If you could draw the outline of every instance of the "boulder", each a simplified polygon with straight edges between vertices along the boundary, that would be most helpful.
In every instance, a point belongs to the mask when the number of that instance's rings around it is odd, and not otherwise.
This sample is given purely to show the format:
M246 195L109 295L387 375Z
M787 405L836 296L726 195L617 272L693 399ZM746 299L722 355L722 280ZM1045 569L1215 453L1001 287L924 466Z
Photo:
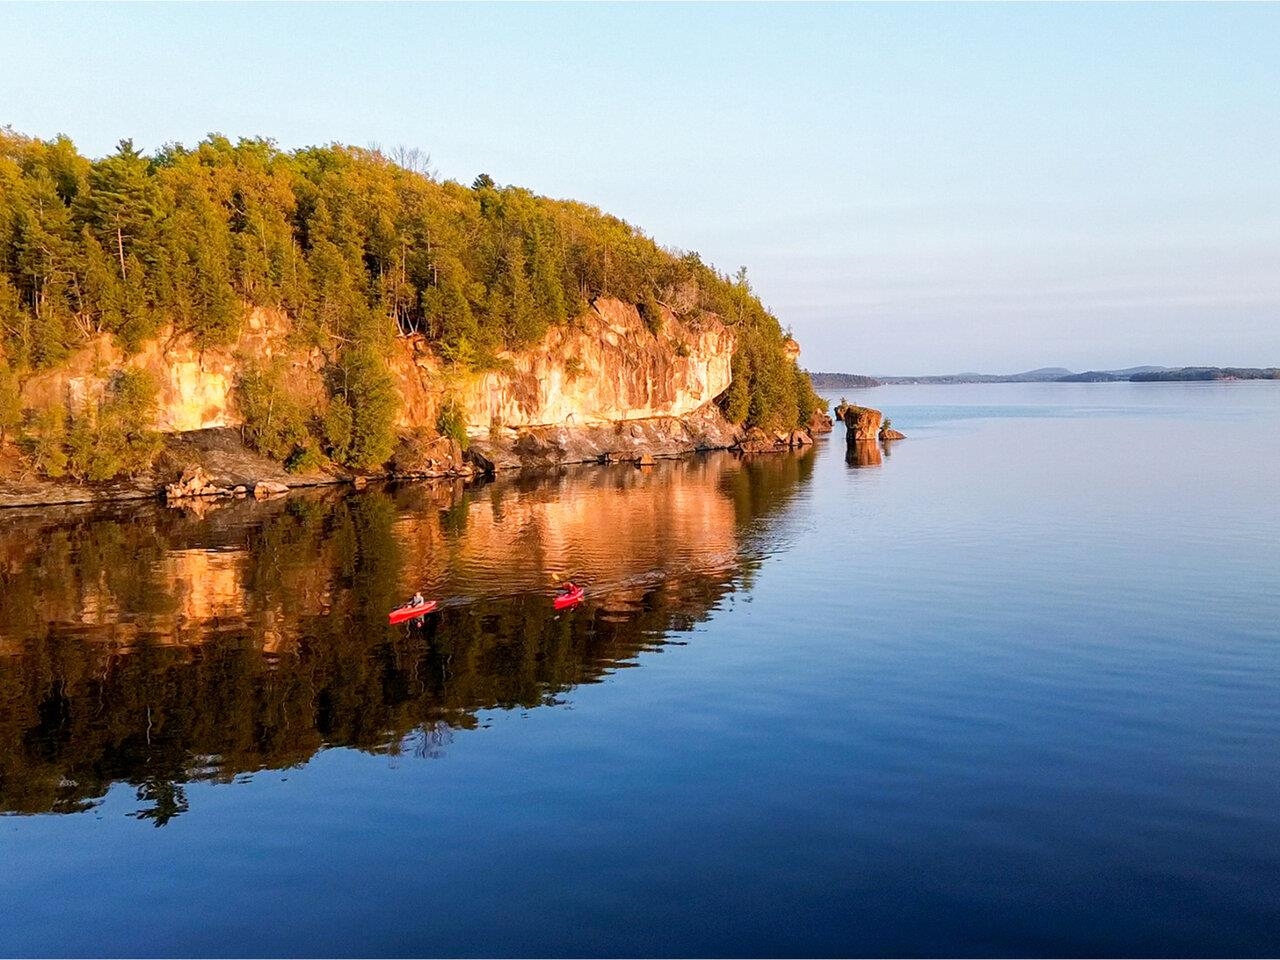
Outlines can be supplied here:
M738 443L736 448L743 453L750 454L768 452L778 449L780 444L786 445L786 434L782 435L781 441L775 436L769 434L757 427L752 427Z
M791 432L789 439L789 445L794 448L813 444L813 438L804 430L797 429Z
M882 427L879 434L879 439L883 441L888 441L905 439L905 435L899 431L886 427Z
M654 466L656 462L654 457L648 453L643 453L635 461L637 467L650 467Z
M833 418L823 411L815 411L812 415L807 425L809 434L812 435L823 433L830 433L833 429Z
M872 441L877 440L883 416L881 411L871 408L854 405L849 405L844 408L843 418L847 431L846 439L850 442L861 441Z
M223 495L228 492L214 485L201 466L188 466L182 473L178 481L165 486L165 497L170 500L177 500L198 497Z
M448 436L430 437L424 431L413 435L401 438L390 460L391 473L403 477L434 477L459 473L458 465L463 462L463 452L457 441Z
M255 499L262 500L271 497L287 493L288 489L286 484L276 481L264 480L256 483L253 489Z
M492 477L495 473L496 468L494 462L479 451L473 443L465 452L466 461L478 472L482 475Z

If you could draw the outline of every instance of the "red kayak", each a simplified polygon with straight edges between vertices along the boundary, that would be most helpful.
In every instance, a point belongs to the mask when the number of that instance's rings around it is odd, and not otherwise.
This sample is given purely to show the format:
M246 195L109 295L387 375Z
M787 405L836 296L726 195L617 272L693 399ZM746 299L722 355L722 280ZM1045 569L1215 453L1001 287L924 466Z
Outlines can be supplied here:
M584 589L580 586L575 586L565 590L556 596L553 601L554 610L562 610L574 605L582 601L584 597Z
M389 624L397 624L407 620L426 615L436 609L438 601L433 599L425 601L421 604L403 606L394 610L389 613Z

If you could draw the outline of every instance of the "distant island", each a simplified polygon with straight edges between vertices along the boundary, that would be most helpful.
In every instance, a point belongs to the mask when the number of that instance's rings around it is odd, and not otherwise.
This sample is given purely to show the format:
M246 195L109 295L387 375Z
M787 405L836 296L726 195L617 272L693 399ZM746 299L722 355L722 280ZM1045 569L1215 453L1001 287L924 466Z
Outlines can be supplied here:
M818 390L874 387L883 385L883 381L874 377L846 373L812 372L809 375L814 388Z
M1136 382L1159 381L1197 381L1220 380L1273 380L1280 379L1280 368L1273 367L1263 368L1182 367L1177 369L1139 373L1128 378Z
M1280 380L1280 367L1208 367L1202 366L1173 368L1147 365L1113 370L1093 370L1077 373L1062 367L1048 367L1007 375L972 373L920 376L871 376L842 373L811 372L810 377L815 389L819 391L887 385L924 384L1122 382L1211 381L1244 380Z

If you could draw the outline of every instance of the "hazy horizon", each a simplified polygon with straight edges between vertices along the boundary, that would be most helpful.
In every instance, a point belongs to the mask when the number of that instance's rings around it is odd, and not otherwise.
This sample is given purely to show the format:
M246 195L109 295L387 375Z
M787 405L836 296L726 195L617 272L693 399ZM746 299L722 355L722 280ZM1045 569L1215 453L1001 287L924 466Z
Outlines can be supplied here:
M806 370L815 375L820 374L862 375L878 378L937 377L975 375L984 376L1014 376L1046 370L1064 369L1073 374L1096 372L1116 372L1150 367L1172 370L1187 368L1259 368L1263 369L1280 367L1277 363L1204 364L1200 363L1170 364L1131 364L1123 366L1100 366L1068 367L1062 364L1049 363L1015 369L952 369L896 371L880 370L875 371L820 369L811 365L805 366Z
M326 142L417 146L429 152L440 176L468 182L480 172L549 195L587 201L640 226L664 245L697 251L727 273L746 263L755 290L802 342L806 368L861 373L1013 372L1056 365L1078 371L1152 365L1268 366L1280 363L1280 64L1280 7L1268 5L525 6L176 5L8 6L0 54L0 123L41 138L66 133L91 156L107 153L125 136L149 151L168 141L194 142L209 132L274 138L284 149Z

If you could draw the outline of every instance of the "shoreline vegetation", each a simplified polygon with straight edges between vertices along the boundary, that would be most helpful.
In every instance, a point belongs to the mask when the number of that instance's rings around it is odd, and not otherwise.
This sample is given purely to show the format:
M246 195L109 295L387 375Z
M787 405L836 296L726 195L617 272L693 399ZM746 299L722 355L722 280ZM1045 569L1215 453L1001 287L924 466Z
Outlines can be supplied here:
M721 360L733 372L724 391L699 401L741 438L751 429L775 434L804 428L824 406L796 361L800 347L754 293L743 267L730 276L703 262L697 253L665 248L630 223L580 202L547 198L480 173L470 185L437 178L423 152L330 145L283 151L269 139L230 140L214 133L191 148L173 142L146 154L126 139L106 158L85 158L65 135L43 141L0 126L0 488L12 481L73 484L105 493L155 472L179 467L164 462L166 382L204 377L192 394L201 401L207 355L235 353L223 372L218 424L237 428L248 448L294 477L387 473L399 444L452 444L447 459L458 471L477 426L462 402L464 387L482 377L509 373L561 331L586 329L603 301L638 314L636 337L648 338L645 382L670 387L701 330L727 328ZM263 316L277 318L270 342L257 330ZM571 382L580 373L578 357L561 357ZM394 366L408 343L411 362ZM511 429L485 419L483 431ZM180 361L197 372L175 372Z
M1029 383L1114 382L1172 382L1258 380L1280 380L1280 367L1192 367L1170 368L1145 366L1118 370L1097 370L1074 373L1064 368L1043 368L1016 374L1000 375L970 373L922 376L869 376L841 373L809 372L810 379L818 391L890 385L930 384Z

